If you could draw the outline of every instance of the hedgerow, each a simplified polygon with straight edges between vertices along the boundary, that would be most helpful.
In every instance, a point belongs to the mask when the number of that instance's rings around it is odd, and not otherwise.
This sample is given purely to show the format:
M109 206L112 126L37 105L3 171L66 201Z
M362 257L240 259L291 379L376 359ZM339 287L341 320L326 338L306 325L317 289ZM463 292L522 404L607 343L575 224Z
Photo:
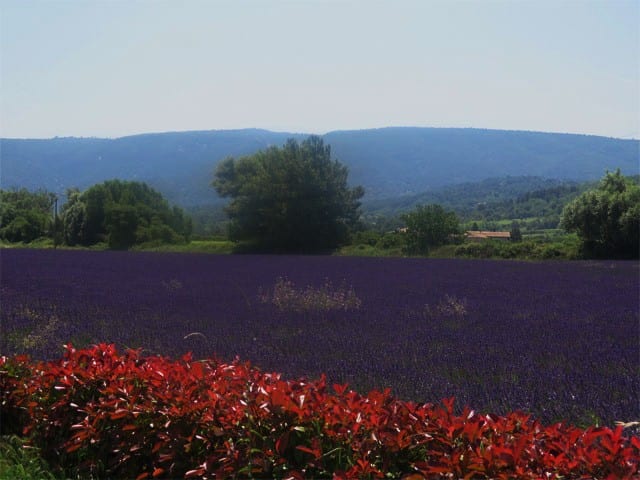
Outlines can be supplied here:
M545 426L524 413L513 412L503 416L477 413L466 407L456 414L453 397L438 404L419 404L395 399L388 390L361 395L342 385L328 386L325 376L315 380L285 380L277 373L266 373L237 359L229 364L215 359L195 361L189 354L175 360L160 356L142 356L140 351L117 352L114 345L101 344L83 350L67 345L63 358L53 362L31 361L27 356L0 357L1 412L5 433L19 433L40 450L46 462L63 475L84 478L202 478L323 478L346 479L401 477L416 479L446 478L547 479L586 478L619 479L637 478L640 466L640 437L624 434L623 426L580 428L561 423Z

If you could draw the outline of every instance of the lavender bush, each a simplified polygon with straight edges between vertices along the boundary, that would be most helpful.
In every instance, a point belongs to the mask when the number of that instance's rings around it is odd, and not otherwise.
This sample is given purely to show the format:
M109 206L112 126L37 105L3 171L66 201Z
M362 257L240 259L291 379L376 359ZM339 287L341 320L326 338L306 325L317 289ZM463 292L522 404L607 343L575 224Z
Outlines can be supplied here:
M564 420L581 425L639 420L640 345L638 341L640 274L637 262L557 262L537 263L471 260L409 259L302 256L221 256L190 254L32 250L1 250L0 257L1 336L0 354L27 353L42 359L59 357L63 342L85 345L97 342L114 342L120 347L143 347L147 353L176 356L190 350L200 357L215 355L226 360L237 355L267 370L279 371L290 377L328 375L330 382L346 382L358 390L389 387L401 398L433 402L450 395L482 412L528 411L545 422ZM329 298L339 290L357 292L358 308L281 308L272 301L280 278L284 292ZM326 279L349 288L326 287Z

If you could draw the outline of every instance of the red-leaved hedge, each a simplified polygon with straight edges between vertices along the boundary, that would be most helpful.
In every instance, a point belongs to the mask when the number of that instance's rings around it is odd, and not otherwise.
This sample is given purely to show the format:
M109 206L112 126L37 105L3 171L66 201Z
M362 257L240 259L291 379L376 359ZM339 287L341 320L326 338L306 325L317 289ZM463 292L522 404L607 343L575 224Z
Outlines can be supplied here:
M553 479L578 478L624 479L637 478L640 465L640 437L623 435L622 426L615 429L596 427L584 429L562 424L544 426L517 411L506 416L482 415L465 408L462 414L454 414L453 399L443 400L440 405L419 404L397 400L387 391L361 395L342 385L326 386L326 379L288 381L273 373L264 373L244 362L194 361L188 354L177 361L157 356L143 357L138 350L119 354L113 345L100 345L79 351L68 345L63 359L53 362L34 362L25 357L0 358L1 413L4 433L13 428L29 438L53 467L70 476L101 478L292 478L323 478L346 479L403 477L413 479L449 478L460 479L491 478Z

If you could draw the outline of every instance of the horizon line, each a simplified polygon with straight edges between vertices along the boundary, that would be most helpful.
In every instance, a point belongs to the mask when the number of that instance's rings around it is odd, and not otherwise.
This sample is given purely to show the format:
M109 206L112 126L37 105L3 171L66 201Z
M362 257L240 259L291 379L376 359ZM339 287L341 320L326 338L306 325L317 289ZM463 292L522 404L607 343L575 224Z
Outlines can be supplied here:
M1 136L0 140L43 140L72 139L116 140L138 136L195 133L227 132L260 131L279 134L306 135L310 136L315 135L322 137L331 134L341 132L358 132L393 129L453 130L472 130L523 133L532 133L562 135L569 135L606 138L620 140L640 141L640 134L636 136L619 137L601 134L519 129L493 128L466 126L427 126L405 125L388 125L379 127L351 128L323 131L323 133L273 129L258 127L228 128L200 129L153 131L134 133L117 136L100 136L94 135L86 136L64 135L57 135L49 137L31 137L21 136L9 137Z

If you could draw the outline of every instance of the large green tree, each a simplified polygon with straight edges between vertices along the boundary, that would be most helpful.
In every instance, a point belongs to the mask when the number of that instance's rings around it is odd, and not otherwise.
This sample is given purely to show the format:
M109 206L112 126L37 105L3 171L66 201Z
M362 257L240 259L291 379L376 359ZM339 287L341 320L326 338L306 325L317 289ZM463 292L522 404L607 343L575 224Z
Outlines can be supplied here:
M607 257L638 258L640 251L640 186L630 178L624 177L619 170L615 172L607 172L596 188L582 194L564 208L561 221L561 225L565 230L576 233L581 240L584 253L588 256Z
M312 136L300 143L292 139L287 141L283 147L273 147L239 159L227 158L218 165L212 185L221 196L232 198L227 210L230 220L229 235L232 240L244 242L257 249L273 251L301 251L314 252L332 249L348 241L350 230L359 221L359 200L364 194L362 187L349 188L348 183L348 168L332 158L330 149L319 136Z
M454 211L446 211L440 204L431 204L427 205L419 205L415 210L401 216L406 225L406 251L410 254L428 254L430 249L444 244L448 242L451 236L459 233L459 221Z
M191 234L191 221L178 206L171 208L161 194L144 183L130 181L110 180L93 186L81 193L76 189L67 190L67 200L62 210L64 238L68 245L90 245L100 242L106 242L110 248L125 249L137 244L149 242L166 243L174 243L186 240Z

